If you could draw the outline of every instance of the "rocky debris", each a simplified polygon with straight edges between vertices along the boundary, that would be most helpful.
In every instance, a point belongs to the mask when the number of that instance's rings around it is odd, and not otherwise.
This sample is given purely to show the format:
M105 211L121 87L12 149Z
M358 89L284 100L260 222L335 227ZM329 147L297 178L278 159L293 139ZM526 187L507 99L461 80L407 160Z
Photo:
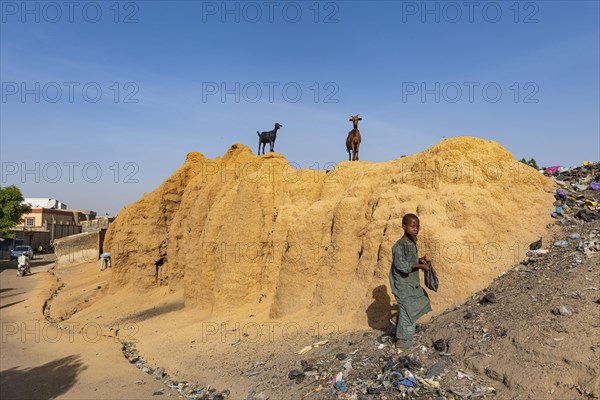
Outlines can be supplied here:
M480 302L483 304L492 304L497 302L496 297L494 293L493 292L489 292L483 296Z
M591 256L595 253L600 251L600 232L593 230L588 236L582 239L577 242L576 248L587 256Z
M170 375L165 372L164 368L160 367L155 368L147 364L143 357L138 352L134 342L126 342L122 344L122 352L126 359L131 363L136 365L143 372L152 376L156 379L162 381L168 389L178 392L179 395L183 396L188 400L222 400L228 398L229 394L229 390L224 390L220 392L216 390L209 385L203 386L196 382L194 383L174 380ZM152 396L164 395L166 391L155 391Z
M305 360L301 360L301 362L302 370L305 372L313 371L315 368L313 364Z
M543 244L542 239L541 237L538 241L534 242L529 245L529 249L532 250L532 251L541 249Z
M76 310L70 315L66 317L51 317L51 305L52 301L57 297L65 286L65 284L61 282L60 286L55 289L51 295L45 302L43 308L43 313L46 320L51 323L58 323L63 321L71 316Z
M306 376L303 370L297 369L295 369L290 371L289 370L288 377L290 380L294 380L297 384L301 383L305 378Z
M437 339L433 344L434 349L440 352L445 352L449 350L449 341L447 340L441 339Z
M556 315L560 315L568 317L571 317L573 314L573 312L567 307L563 305L557 309L555 313Z

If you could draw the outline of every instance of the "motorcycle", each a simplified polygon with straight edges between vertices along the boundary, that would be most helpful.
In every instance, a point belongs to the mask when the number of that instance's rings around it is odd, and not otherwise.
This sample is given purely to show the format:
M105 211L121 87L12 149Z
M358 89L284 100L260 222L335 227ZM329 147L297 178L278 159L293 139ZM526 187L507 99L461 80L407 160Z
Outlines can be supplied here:
M30 273L30 268L29 263L27 257L22 257L25 259L20 258L18 264L17 275L18 277L22 277Z
M27 266L23 264L19 264L18 266L17 275L18 277L22 277L28 273L28 271Z

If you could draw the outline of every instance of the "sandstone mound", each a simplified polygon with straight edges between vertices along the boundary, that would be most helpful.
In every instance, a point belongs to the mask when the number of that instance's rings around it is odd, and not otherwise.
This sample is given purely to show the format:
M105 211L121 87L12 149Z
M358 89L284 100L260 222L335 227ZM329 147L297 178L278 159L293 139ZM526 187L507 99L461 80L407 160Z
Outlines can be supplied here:
M501 272L522 259L529 243L536 240L544 233L553 196L547 191L553 184L534 169L516 161L508 151L495 142L469 137L458 137L445 140L418 154L381 163L341 161L332 171L296 170L277 152L258 157L245 145L234 144L222 158L208 159L196 152L188 154L185 163L157 189L121 211L107 233L106 245L113 254L112 292L122 289L146 291L161 285L184 289L186 307L195 309L204 317L217 318L239 310L271 318L312 316L334 318L339 325L376 326L385 323L391 304L388 277L391 261L391 247L402 234L401 217L408 212L417 213L421 219L420 252L434 261L440 280L440 290L431 296L435 312L464 300L467 295L484 287Z

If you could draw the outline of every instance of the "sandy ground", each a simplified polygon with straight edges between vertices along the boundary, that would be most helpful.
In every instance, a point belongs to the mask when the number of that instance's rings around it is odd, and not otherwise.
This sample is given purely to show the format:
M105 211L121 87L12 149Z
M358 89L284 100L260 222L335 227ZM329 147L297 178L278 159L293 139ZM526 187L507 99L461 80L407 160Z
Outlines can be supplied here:
M143 399L154 398L153 393L164 388L163 384L142 373L124 359L118 342L114 338L101 335L108 335L101 326L90 321L83 322L74 317L69 321L74 329L85 327L84 333L70 333L45 320L42 310L44 302L58 284L56 278L48 271L53 264L49 255L33 260L32 274L21 278L16 276L16 262L3 261L0 276L0 318L1 322L0 391L2 399Z
M259 307L254 314L230 312L225 319L206 319L193 308L185 307L183 292L162 287L142 293L132 289L112 292L108 284L112 270L100 272L95 262L48 271L52 265L48 260L35 260L32 275L17 278L14 264L1 271L0 317L2 322L1 398L130 399L182 398L179 393L127 361L123 355L121 342L134 343L150 368L164 367L170 381L190 381L197 387L212 387L219 391L229 390L231 399L345 399L364 382L376 382L384 364L402 355L388 345L381 345L382 330L343 332L334 319L300 313L286 319L272 320ZM419 342L429 350L418 354L422 367L412 372L422 374L435 364L445 364L445 373L440 379L446 398L465 398L476 389L494 387L494 397L512 399L599 398L600 306L596 301L600 295L600 252L588 258L574 249L574 242L567 248L552 248L547 256L533 264L515 265L477 296L423 324ZM550 242L575 233L585 236L600 230L600 222L549 229ZM331 387L331 374L339 371L349 359L355 366L348 377L349 393L334 392ZM299 383L288 379L288 371L300 368L302 359L321 366L316 376ZM450 342L450 353L439 354L433 350L433 342L440 339ZM52 324L43 315L44 304L60 285L62 289L49 301ZM481 297L491 291L496 294L496 304L480 304ZM397 399L400 394L391 388L388 392L367 398ZM298 351L321 340L328 342L299 356ZM573 314L568 317L554 314L560 306L568 306ZM457 380L455 370L464 370L473 380ZM389 297L373 300L385 303L393 310ZM350 356L342 361L337 358L340 352Z

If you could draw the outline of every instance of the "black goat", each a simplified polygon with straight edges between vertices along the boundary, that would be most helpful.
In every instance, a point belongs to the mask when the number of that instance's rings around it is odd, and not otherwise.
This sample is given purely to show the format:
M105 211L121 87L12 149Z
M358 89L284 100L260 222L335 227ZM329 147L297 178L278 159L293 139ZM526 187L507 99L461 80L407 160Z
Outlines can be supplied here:
M274 144L276 139L277 129L284 127L278 123L275 123L274 129L272 131L268 131L260 133L257 131L259 138L259 142L258 155L260 155L261 146L262 144L262 150L264 155L264 151L266 143L270 143L270 152L274 152Z

